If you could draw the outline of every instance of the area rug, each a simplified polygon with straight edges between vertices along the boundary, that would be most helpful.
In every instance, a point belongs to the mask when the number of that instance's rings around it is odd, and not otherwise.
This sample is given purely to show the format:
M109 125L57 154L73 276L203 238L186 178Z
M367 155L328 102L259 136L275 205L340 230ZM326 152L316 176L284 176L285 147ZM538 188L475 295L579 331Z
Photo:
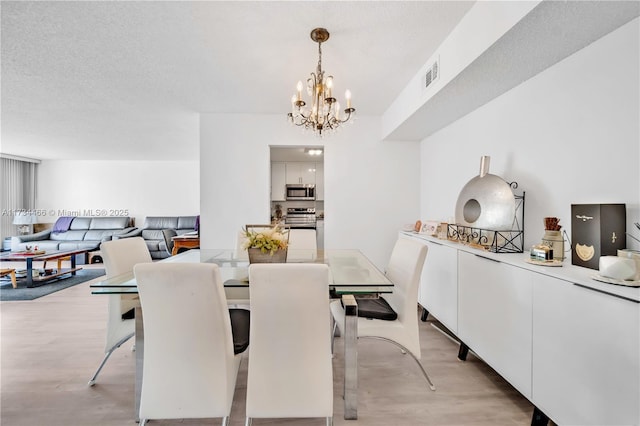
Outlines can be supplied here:
M14 301L33 300L61 290L69 287L74 286L101 276L105 275L104 269L84 269L77 272L75 276L54 280L38 287L31 288L27 288L25 280L18 280L18 288L13 289L10 280L2 281L0 285L0 301Z

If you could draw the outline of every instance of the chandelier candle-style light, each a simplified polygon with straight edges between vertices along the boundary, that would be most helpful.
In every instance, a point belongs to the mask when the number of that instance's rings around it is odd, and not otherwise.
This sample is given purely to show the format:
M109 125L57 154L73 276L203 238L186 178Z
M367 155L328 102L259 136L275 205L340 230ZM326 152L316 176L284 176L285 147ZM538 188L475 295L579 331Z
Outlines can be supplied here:
M336 130L340 124L347 122L356 111L351 104L351 91L345 90L346 107L343 111L345 116L341 116L340 105L332 94L333 86L333 76L325 77L321 65L322 55L321 44L329 39L329 32L323 28L312 29L310 36L313 41L318 43L318 51L319 57L316 72L311 73L311 77L307 79L307 93L311 99L310 108L302 98L303 84L300 80L297 84L297 92L291 97L292 112L288 113L289 121L296 126L301 126L305 129L316 132L318 136L323 136L326 132Z

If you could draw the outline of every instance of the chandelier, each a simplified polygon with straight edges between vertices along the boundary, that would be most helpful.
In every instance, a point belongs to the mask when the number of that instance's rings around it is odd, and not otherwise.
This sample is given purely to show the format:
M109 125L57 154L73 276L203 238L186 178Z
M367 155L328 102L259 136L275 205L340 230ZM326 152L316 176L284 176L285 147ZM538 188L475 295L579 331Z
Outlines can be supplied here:
M292 124L314 132L320 137L329 131L334 131L343 123L347 122L356 111L351 105L351 91L345 90L346 107L341 115L340 105L332 94L333 86L333 76L325 76L321 65L322 55L321 44L329 39L329 32L323 28L312 29L310 36L313 41L318 43L318 51L319 57L316 72L311 73L311 77L307 79L307 93L310 98L310 107L302 98L303 83L298 81L296 94L291 97L292 112L288 113L288 119Z

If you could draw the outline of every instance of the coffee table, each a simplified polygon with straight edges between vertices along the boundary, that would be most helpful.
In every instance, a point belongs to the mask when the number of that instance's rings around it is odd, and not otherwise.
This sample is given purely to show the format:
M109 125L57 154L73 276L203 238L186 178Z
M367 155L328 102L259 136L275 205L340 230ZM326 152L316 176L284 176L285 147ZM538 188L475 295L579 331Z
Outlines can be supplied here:
M2 277L6 275L9 275L11 279L12 286L13 288L17 288L17 283L16 278L15 269L11 268L4 268L0 269L0 277Z
M0 261L26 261L26 278L27 287L34 287L45 284L48 280L56 279L67 274L71 276L76 275L76 271L81 270L81 267L76 267L75 255L86 253L90 250L84 249L68 250L64 251L52 250L43 252L28 252L24 251L18 252L12 252L0 255ZM44 268L46 268L46 261L57 260L57 268L55 273L48 275L33 277L33 261L44 261ZM65 258L70 258L71 264L71 268L61 268L61 263Z
M193 249L197 249L200 245L200 241L199 236L195 235L190 236L186 235L176 236L172 237L174 245L172 251L172 256L178 254L180 248Z

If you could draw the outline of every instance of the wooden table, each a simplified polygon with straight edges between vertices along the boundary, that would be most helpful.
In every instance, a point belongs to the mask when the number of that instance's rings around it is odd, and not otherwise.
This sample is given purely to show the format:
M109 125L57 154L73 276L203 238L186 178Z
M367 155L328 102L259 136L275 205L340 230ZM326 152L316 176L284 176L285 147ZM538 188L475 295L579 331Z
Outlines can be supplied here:
M16 278L15 269L9 268L4 268L0 269L0 277L7 275L10 275L12 286L13 288L17 288L17 282Z
M83 269L76 266L75 255L87 253L88 249L81 249L77 250L70 250L62 251L54 250L42 252L11 252L0 255L0 261L26 261L26 278L27 287L35 287L37 282L41 285L52 279L59 278L63 275L67 274L76 275L76 271ZM48 275L33 277L33 261L44 261L44 267L46 267L46 262L52 260L57 260L57 269L55 273ZM71 268L61 268L61 262L69 258L71 262Z
M200 243L199 236L194 235L192 236L186 236L182 235L180 236L176 236L172 237L173 245L174 243L171 255L175 255L179 253L179 249L184 248L189 249L200 248Z

